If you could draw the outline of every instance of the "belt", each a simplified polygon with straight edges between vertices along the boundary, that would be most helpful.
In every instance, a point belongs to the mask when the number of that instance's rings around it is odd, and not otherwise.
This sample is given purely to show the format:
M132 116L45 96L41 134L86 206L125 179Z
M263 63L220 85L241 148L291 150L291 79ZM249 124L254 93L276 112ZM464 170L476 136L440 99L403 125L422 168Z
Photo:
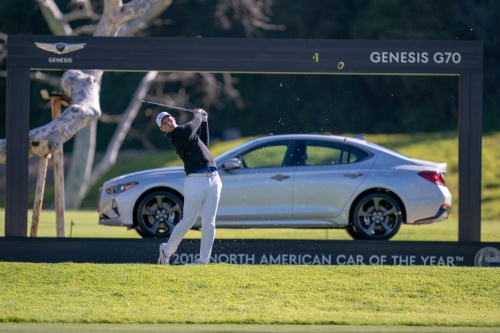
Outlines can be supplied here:
M210 167L206 166L208 167L204 167L200 169L199 169L193 173L199 173L212 172L217 171L217 168L215 167Z
M219 173L216 171L210 172L206 171L205 172L197 173L192 173L187 176L190 177L210 177L215 176Z

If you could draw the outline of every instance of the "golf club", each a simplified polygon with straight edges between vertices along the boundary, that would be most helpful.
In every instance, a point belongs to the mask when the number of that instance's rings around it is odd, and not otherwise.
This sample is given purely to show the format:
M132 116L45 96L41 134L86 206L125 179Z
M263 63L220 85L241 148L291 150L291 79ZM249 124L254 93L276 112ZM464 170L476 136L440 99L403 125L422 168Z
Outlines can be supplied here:
M143 103L152 104L160 106L167 108L172 109L189 112L193 112L195 111L191 109L183 108L166 104L158 103L145 100L140 100L136 103Z

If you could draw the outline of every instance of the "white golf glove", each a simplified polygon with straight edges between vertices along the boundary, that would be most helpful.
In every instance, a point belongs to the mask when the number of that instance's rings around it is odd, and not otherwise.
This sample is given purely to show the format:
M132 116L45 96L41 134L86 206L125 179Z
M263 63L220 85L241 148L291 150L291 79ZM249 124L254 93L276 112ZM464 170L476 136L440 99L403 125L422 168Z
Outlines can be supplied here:
M207 122L208 118L208 113L201 109L195 109L195 117L199 117L202 121L203 122Z

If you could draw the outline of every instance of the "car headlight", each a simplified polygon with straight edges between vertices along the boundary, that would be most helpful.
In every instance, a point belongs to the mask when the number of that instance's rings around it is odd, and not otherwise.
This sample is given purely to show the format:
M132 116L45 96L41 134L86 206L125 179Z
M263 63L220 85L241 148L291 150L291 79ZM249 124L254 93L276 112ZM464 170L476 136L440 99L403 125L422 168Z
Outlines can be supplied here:
M106 188L105 191L109 194L117 194L123 192L132 188L139 184L137 183L139 182L131 182L127 183L121 184L111 186Z

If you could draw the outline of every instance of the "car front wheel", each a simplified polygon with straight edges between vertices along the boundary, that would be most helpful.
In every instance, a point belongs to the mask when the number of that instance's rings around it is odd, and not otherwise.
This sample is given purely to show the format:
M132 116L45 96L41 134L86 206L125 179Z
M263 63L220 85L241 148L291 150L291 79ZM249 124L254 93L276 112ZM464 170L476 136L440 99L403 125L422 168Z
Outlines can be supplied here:
M171 234L175 226L182 218L182 210L183 204L181 199L176 195L166 191L156 191L148 194L141 199L135 211L136 221L137 222L136 229L139 234L143 237L147 237L168 238Z
M388 195L381 193L375 193L363 197L357 204L354 210L352 222L358 235L364 239L375 239L386 240L392 238L398 231L401 225L403 219L400 205L395 199Z
M354 229L355 228L351 226L346 229L345 229L349 236L351 236L352 239L357 240L362 239L366 239L362 237L358 234L358 232Z

